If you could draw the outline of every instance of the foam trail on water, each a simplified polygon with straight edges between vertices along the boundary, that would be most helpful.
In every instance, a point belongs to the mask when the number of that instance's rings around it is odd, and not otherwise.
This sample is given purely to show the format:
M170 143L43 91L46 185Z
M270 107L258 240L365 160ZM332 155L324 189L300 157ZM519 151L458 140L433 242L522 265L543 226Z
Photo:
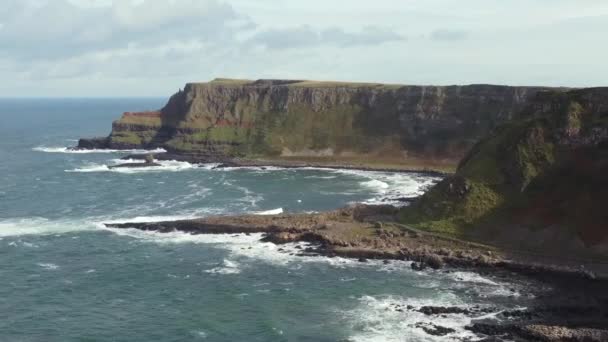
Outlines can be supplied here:
M75 149L72 147L59 146L53 147L42 146L38 146L31 149L38 152L55 153L81 154L98 153L122 153L135 154L158 153L163 153L167 150L160 148L150 150L140 149Z
M77 218L53 220L41 217L19 218L9 219L0 221L0 238L27 235L50 235L81 231L93 231L101 229L105 229L104 223L152 222L165 221L175 221L189 219L206 216L210 214L219 214L223 213L223 209L207 208L207 209L191 211L175 215L155 215L124 218L114 215L110 217L104 216ZM127 210L120 215L126 215L131 210Z
M95 225L91 222L84 220L49 220L45 218L35 217L31 218L19 218L0 221L0 237L5 237L27 235L39 235L58 234L83 230L91 230L95 229Z

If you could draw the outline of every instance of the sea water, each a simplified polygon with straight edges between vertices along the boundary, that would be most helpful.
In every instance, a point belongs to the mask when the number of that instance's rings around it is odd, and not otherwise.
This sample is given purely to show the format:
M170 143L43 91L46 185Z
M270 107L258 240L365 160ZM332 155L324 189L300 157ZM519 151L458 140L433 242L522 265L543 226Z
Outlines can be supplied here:
M143 151L71 151L68 147L76 145L78 137L107 136L111 122L124 111L161 108L165 98L132 99L0 99L0 341L410 341L459 340L476 337L463 328L473 318L455 314L433 317L415 311L423 305L450 305L501 308L517 306L523 296L525 284L480 275L473 272L412 271L408 262L396 261L387 264L377 261L362 263L350 259L294 256L305 244L276 245L259 241L261 234L204 235L146 232L129 229L106 229L102 222L137 222L184 219L211 215L248 213L265 214L311 212L333 209L357 202L399 204L394 198L418 196L439 179L421 174L343 170L260 168L217 168L215 164L197 165L174 161L162 161L158 167L109 169L130 153L147 153ZM431 323L455 329L454 333L439 338L423 332L421 325ZM411 306L412 310L401 310L395 305Z

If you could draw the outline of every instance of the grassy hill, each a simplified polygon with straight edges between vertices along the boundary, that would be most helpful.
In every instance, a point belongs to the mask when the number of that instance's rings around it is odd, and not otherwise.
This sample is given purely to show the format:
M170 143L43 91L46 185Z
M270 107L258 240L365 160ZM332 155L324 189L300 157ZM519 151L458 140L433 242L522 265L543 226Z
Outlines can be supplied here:
M608 201L608 88L594 88L565 92L541 92L520 115L518 119L500 126L476 144L459 165L456 173L439 183L409 207L402 209L401 218L404 223L426 230L519 248L536 249L551 249L555 252L569 250L590 251L608 255L608 211L605 206Z

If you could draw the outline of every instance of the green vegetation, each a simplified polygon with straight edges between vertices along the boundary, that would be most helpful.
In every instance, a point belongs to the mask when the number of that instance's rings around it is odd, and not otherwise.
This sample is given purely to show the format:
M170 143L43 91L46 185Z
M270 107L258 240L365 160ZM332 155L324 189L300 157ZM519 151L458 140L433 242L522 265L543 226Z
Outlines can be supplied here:
M162 123L160 117L133 116L124 116L115 122L121 124L133 125L140 126L152 127L156 128L161 127Z
M594 103L583 103L571 99L580 97L579 92L554 94L549 100L553 105L550 112L538 111L514 122L500 126L487 137L478 142L460 164L455 175L446 178L409 206L400 211L401 222L417 228L460 237L486 236L484 230L497 232L499 228L511 225L533 229L556 229L575 234L592 244L608 236L608 231L605 227L608 217L597 203L605 203L608 197L608 181L605 176L608 171L608 150L591 139L601 133L608 135L608 123L597 120Z
M307 80L305 81L297 82L289 84L290 87L300 87L323 88L334 88L338 87L347 88L372 88L393 89L397 89L403 86L399 84L388 84L376 83L354 82L347 82L325 81L319 81Z

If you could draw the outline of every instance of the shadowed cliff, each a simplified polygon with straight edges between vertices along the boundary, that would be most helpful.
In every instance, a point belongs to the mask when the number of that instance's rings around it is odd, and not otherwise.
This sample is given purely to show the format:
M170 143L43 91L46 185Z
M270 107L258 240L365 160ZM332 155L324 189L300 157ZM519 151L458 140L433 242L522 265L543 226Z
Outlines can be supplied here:
M565 92L540 92L514 120L498 127L474 146L460 164L455 175L446 178L407 208L402 210L401 220L419 228L473 239L523 250L534 250L556 255L572 252L582 256L608 255L608 211L604 208L608 197L608 88L591 88Z

